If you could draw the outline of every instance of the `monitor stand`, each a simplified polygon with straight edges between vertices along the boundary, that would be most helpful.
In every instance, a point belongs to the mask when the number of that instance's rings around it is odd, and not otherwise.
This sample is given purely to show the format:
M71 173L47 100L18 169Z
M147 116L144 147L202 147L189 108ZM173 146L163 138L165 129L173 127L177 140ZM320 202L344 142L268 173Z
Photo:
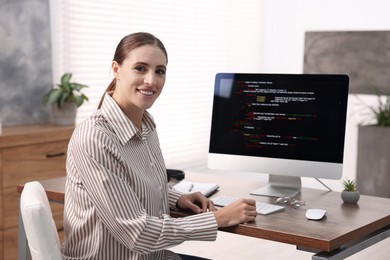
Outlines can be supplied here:
M301 188L301 177L289 176L273 175L269 175L268 185L255 190L249 193L252 195L255 195L275 197L289 197L291 198L296 196L300 192Z

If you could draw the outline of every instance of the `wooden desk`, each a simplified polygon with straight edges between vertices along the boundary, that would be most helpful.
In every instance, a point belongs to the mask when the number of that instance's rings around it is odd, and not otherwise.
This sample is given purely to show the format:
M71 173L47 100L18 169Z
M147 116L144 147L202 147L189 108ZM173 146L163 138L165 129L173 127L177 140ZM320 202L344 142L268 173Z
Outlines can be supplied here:
M242 224L232 227L220 229L228 232L280 242L296 245L300 249L308 250L317 253L312 259L329 259L338 252L338 257L351 255L373 244L390 236L390 199L367 196L362 196L358 204L351 205L343 203L339 193L303 188L300 196L306 203L306 207L298 209L287 206L286 211L266 216L258 215L255 223ZM251 197L263 202L274 203L274 198L249 195L249 192L265 184L254 181L211 174L192 173L186 172L186 179L193 181L219 183L222 189L213 196L225 194L240 197ZM49 199L61 202L64 198L64 190L65 178L58 178L41 181L47 192ZM320 208L328 210L325 219L318 221L313 221L305 219L305 212L306 208ZM185 216L185 212L174 211L171 215L176 217ZM24 185L17 185L18 192L22 191Z

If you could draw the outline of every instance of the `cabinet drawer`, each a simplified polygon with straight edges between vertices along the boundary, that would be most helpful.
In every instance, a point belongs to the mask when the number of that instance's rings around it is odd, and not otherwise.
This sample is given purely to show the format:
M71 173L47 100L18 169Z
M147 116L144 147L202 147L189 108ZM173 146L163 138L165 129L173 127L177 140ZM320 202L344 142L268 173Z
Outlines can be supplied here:
M65 165L66 163L66 151L68 141L62 141L60 142L46 143L9 148L3 150L3 181L2 185L3 191L3 224L2 228L16 227L18 222L19 202L19 195L16 190L16 185L25 183L31 181L57 177L66 175Z
M61 170L65 172L65 168L66 154L68 141L62 141L58 142L46 143L22 146L4 149L2 158L3 162L3 186L14 185L15 181L21 183L31 180L31 176L36 176L45 178L51 171L59 171Z

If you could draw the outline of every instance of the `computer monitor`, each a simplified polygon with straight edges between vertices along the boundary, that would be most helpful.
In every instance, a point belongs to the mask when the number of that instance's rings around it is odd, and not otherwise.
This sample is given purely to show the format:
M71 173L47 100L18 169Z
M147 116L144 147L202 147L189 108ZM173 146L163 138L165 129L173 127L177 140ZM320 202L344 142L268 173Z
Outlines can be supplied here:
M279 197L286 196L292 197L299 193L301 186L301 177L308 177L330 179L340 179L342 175L349 77L345 75L285 74L262 74L218 73L215 79L215 85L208 159L208 168L230 170L240 172L246 171L270 174L268 185L250 193L253 194Z

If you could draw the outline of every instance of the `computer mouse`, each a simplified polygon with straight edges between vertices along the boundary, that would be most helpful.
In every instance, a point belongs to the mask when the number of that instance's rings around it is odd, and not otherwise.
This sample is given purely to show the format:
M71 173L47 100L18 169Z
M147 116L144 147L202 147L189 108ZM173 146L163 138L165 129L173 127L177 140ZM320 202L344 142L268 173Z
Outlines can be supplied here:
M306 218L312 220L318 220L322 219L325 215L327 211L326 210L318 209L308 209L306 212Z

